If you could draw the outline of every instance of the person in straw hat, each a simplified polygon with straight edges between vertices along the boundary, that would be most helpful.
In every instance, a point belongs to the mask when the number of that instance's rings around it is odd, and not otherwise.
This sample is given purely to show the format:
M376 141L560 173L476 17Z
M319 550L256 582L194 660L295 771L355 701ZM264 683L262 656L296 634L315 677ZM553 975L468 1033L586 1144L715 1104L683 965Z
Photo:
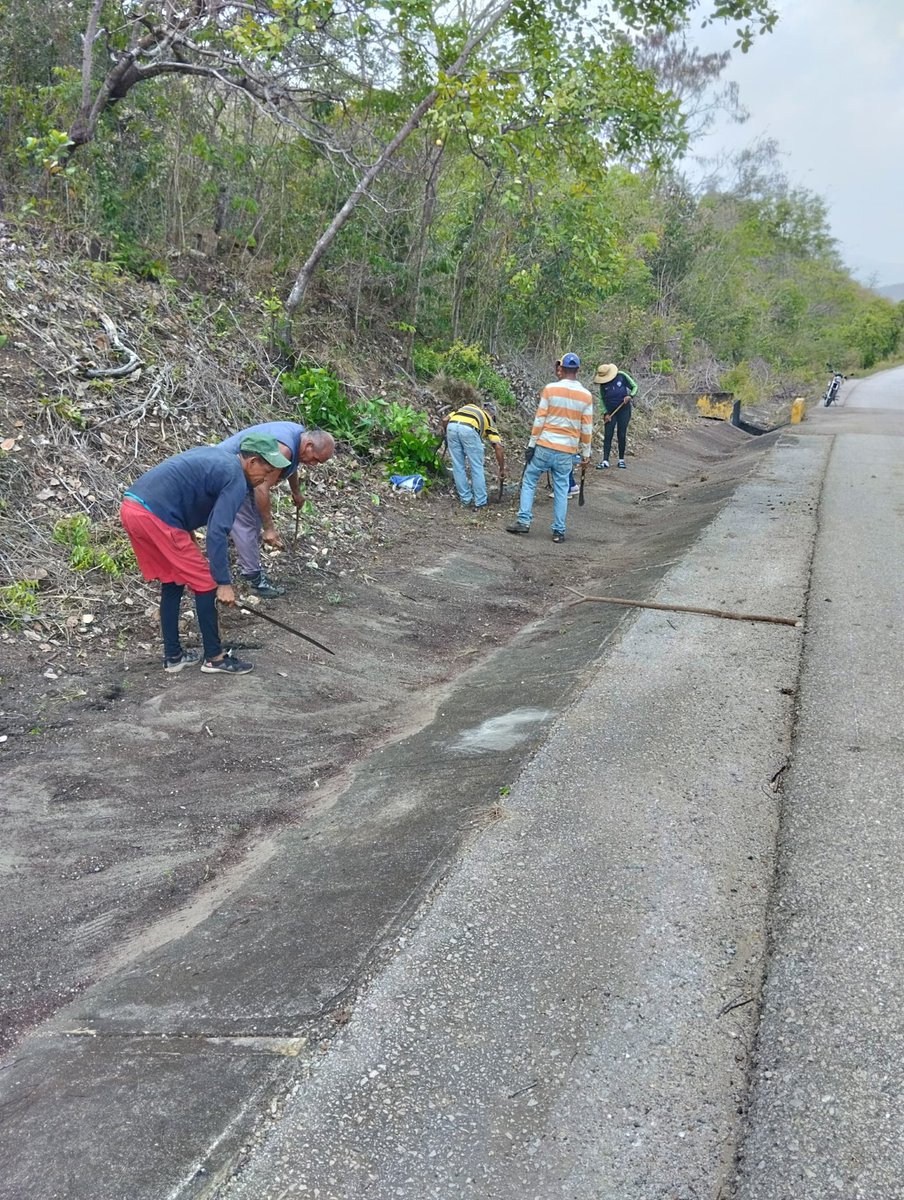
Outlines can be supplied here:
M617 432L618 467L625 469L626 437L631 414L631 402L638 389L636 381L626 372L619 370L615 364L600 364L593 380L600 388L600 394L603 410L604 432L604 445L602 461L597 464L597 469L607 469L610 465L610 456L613 434Z

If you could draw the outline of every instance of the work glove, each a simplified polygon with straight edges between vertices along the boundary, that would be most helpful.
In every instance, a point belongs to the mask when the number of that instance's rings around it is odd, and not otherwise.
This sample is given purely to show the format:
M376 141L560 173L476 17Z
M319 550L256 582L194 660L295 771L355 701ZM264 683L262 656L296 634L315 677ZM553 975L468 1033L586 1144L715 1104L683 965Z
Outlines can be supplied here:
M534 456L535 452L535 447L531 446L527 446L525 450L525 464L529 464Z

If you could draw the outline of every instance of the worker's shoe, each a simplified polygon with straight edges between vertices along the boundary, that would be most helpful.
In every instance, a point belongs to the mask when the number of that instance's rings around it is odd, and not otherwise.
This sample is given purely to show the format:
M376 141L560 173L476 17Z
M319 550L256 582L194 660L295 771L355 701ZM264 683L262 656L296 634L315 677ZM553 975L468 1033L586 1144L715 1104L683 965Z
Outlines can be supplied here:
M561 543L565 541L565 533L562 531L553 531L552 538L553 543Z
M624 459L619 459L617 463L617 467L621 469L626 469L626 463Z
M596 469L609 469L610 465L609 461L604 459L599 463L597 464Z
M569 488L568 494L569 498L575 495L579 495L580 491L580 485L576 484Z
M202 661L203 655L201 650L197 649L192 649L188 650L184 650L179 658L174 659L164 658L164 670L169 673L177 673L186 667L198 665Z
M242 577L257 596L268 599L278 598L284 595L287 590L283 587L275 584L270 581L265 571L262 570L254 574L243 574Z
M530 531L530 526L517 521L516 523L506 526L506 532L516 535L527 535Z
M230 653L217 660L205 660L200 668L203 673L220 673L228 675L239 675L248 673L253 670L253 663L241 660Z

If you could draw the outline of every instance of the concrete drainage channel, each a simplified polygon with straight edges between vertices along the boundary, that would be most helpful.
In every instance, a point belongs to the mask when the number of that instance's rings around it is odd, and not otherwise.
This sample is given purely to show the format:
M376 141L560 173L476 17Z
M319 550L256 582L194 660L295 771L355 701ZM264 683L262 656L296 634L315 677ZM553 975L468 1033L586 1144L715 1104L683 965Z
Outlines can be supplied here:
M593 684L599 702L613 699L614 678L600 690L601 661L617 630L655 620L654 654L674 652L674 632L661 615L640 617L604 606L582 605L525 628L503 649L462 675L422 729L370 756L336 804L310 825L282 832L277 849L244 884L177 940L161 945L91 989L25 1042L0 1077L5 1129L0 1196L7 1200L193 1197L209 1195L233 1168L257 1118L278 1115L285 1095L308 1076L329 1069L331 1042L358 1019L363 987L366 1006L376 1004L383 979L404 969L399 946L430 934L420 918L437 896L442 901L451 868L511 834L520 819L510 795L550 751L563 717L579 723L590 714L572 702ZM734 489L723 484L711 487L711 509L682 531L683 543L665 537L650 549L650 563L604 585L621 596L648 596L666 574L688 598L723 600L716 582L673 566ZM800 593L799 565L793 578L776 582L769 600L791 609ZM635 695L635 752L642 753L650 696ZM745 628L736 653L753 637L757 655L768 654L768 638ZM351 1182L341 1196L423 1195L414 1191L356 1192ZM798 490L809 488L820 466L814 460ZM249 1181L248 1197L272 1194ZM489 827L489 832L461 860L464 848ZM593 742L581 752L592 762ZM749 871L761 879L760 860Z

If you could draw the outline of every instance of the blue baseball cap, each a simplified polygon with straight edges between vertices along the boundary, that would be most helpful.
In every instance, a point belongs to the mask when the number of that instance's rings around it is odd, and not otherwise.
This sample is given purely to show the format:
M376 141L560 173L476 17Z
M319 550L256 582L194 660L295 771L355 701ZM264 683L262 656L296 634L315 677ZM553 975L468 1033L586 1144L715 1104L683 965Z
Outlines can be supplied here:
M566 369L577 369L580 365L580 359L575 353L566 353L561 360L562 367Z

